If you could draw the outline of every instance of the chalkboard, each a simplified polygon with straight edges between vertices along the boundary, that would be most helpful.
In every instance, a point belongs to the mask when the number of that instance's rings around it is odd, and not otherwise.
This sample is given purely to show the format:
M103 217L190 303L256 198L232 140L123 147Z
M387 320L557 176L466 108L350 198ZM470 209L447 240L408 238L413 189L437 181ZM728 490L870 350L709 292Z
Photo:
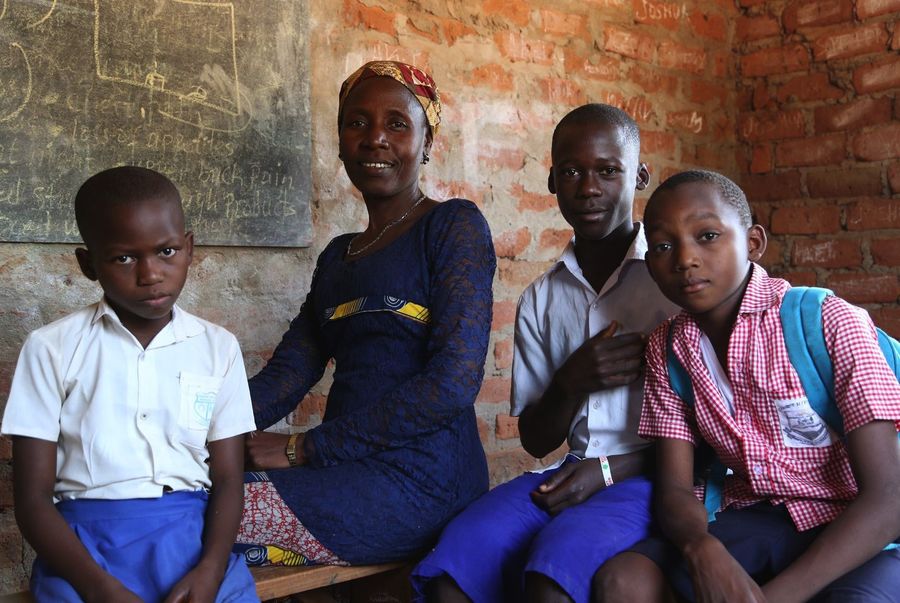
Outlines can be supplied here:
M188 0L0 0L0 241L79 242L72 209L74 193L87 176L114 165L131 164L155 169L171 177L182 193L188 223L200 245L307 246L311 241L308 49L308 12L306 0L238 0L231 2Z

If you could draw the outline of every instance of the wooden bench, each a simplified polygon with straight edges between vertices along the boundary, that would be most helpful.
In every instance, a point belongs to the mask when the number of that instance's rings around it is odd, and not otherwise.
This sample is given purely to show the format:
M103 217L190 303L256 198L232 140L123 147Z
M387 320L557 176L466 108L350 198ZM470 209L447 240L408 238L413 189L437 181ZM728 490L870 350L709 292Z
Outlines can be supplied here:
M309 592L358 579L382 574L405 567L409 567L410 563L395 562L386 564L350 566L317 566L295 567L273 566L250 568L256 585L257 595L263 601ZM0 603L34 603L30 593L25 591L10 594L0 595Z

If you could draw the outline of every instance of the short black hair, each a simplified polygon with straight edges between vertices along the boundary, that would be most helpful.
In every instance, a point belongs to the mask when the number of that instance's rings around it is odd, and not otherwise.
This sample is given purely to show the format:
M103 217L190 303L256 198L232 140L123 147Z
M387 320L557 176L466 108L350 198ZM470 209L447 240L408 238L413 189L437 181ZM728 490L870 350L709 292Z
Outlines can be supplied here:
M638 157L640 153L640 130L636 122L625 111L610 105L599 103L589 103L572 110L561 119L554 130L551 143L551 154L555 148L559 132L565 127L571 125L582 124L590 122L607 124L615 126L623 133L626 144L633 147Z
M661 192L670 191L683 184L695 182L701 182L716 187L723 201L737 212L741 225L745 228L750 228L753 224L752 213L745 193L734 181L719 173L707 170L687 170L673 175L660 184L652 194L648 202L648 207Z
M84 244L89 245L88 239L96 234L93 228L95 220L105 204L125 204L155 199L175 202L182 212L180 193L174 183L164 175L151 169L135 166L118 166L100 172L87 179L76 193L74 202L76 222Z

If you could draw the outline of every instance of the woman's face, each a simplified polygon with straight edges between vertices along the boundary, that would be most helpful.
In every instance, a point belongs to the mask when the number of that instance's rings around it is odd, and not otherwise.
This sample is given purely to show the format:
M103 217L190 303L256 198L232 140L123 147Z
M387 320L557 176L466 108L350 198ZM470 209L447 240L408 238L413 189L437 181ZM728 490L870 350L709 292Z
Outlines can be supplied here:
M340 155L350 180L365 198L383 198L405 193L413 194L417 191L419 170L424 152L430 149L432 139L423 108L409 90L390 77L374 77L359 83L350 93L345 102L341 119L339 137Z

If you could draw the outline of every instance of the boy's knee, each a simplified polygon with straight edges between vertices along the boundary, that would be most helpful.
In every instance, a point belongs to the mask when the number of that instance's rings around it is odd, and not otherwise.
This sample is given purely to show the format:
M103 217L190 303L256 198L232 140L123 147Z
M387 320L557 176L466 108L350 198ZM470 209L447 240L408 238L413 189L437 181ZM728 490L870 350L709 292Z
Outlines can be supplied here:
M591 603L623 603L659 601L665 600L664 595L666 589L664 577L658 567L649 559L636 553L625 552L614 557L605 563L593 576L591 586Z

